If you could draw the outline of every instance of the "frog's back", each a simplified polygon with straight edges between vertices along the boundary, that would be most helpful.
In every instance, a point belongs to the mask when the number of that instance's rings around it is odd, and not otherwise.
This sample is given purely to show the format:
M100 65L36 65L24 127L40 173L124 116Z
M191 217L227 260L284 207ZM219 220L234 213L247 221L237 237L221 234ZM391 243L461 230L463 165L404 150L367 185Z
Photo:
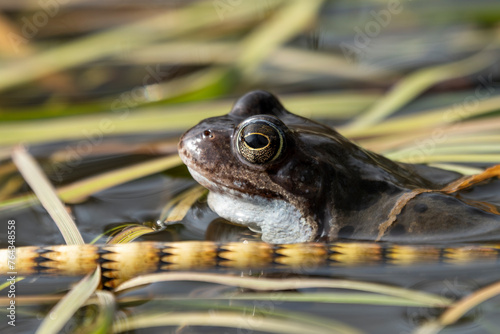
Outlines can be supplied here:
M323 163L321 174L324 195L327 200L325 204L326 209L322 216L324 225L323 236L329 240L340 238L351 238L361 240L372 240L382 236L379 240L413 242L453 242L496 241L500 240L500 215L496 214L500 208L491 203L473 199L465 200L461 194L446 194L438 191L448 184L463 176L459 173L419 164L415 165L395 162L380 155L362 148L342 136L335 130L291 114L284 118L285 124L296 131L302 147L307 148L308 154L314 156ZM384 229L383 224L387 222L395 205L404 194L410 193L417 189L422 189L434 191L420 193L406 203L394 222ZM493 179L497 186L497 202L500 202L500 181Z

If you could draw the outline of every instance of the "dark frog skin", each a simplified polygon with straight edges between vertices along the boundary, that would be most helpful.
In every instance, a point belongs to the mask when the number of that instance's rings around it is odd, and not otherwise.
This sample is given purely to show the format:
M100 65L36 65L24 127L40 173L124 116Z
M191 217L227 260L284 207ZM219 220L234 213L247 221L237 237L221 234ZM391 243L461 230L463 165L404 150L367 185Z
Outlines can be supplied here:
M204 120L183 135L178 146L179 153L194 179L209 190L208 205L220 216L234 223L246 226L262 233L262 240L271 243L290 243L316 241L331 241L341 238L372 240L378 237L380 224L385 222L399 197L403 194L419 188L437 190L459 178L460 174L426 166L398 163L358 146L329 127L291 113L285 109L275 96L265 91L253 91L240 98L235 104L229 114ZM471 205L454 196L438 192L430 192L417 195L406 204L393 224L383 231L381 241L435 242L450 241L499 240L500 216Z

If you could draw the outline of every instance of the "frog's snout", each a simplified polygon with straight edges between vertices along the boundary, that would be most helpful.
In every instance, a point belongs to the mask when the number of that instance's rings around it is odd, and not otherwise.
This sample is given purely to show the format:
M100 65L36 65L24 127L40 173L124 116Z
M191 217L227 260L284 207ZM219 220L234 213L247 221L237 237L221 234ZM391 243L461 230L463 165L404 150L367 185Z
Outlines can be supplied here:
M217 135L216 131L210 127L202 124L199 124L184 133L181 137L178 144L178 152L181 158L186 165L190 166L193 164L206 164L210 158L209 159L210 152L216 152L215 149L217 139L222 139L221 136Z
M188 163L193 157L193 153L198 151L199 153L199 149L197 149L196 136L191 129L184 133L181 137L178 143L178 152L181 158L186 165L188 165Z

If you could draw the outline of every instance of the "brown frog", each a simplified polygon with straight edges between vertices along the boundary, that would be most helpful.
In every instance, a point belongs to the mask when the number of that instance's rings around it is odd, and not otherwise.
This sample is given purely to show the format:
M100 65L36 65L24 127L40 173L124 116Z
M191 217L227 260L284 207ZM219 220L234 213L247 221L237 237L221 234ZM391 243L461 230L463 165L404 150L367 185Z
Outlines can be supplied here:
M285 109L275 96L265 91L253 91L240 98L235 104L229 114L204 120L183 135L178 146L179 153L194 179L209 190L208 205L220 216L232 222L260 232L264 241L272 243L289 243L313 241L330 241L340 238L374 240L380 232L380 225L384 223L401 195L419 189L437 190L462 176L457 173L421 165L412 165L395 162L358 146L329 127L291 113ZM421 193L408 201L394 223L384 230L380 240L418 242L500 240L500 216L466 203L455 196L437 192Z

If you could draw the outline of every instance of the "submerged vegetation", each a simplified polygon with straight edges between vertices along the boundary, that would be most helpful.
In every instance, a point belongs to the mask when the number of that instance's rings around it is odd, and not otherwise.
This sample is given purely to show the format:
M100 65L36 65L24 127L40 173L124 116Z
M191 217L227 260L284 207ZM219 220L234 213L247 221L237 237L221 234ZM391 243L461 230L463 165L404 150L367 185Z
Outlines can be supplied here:
M227 113L236 98L252 88L273 91L292 112L336 126L341 133L363 146L398 161L429 164L471 175L500 162L500 76L500 5L494 1L360 1L227 1L128 1L118 2L3 2L0 6L0 192L1 235L7 235L7 220L16 222L16 246L95 243L126 243L149 235L154 240L186 240L177 224L206 192L189 180L176 151L178 135L202 119ZM301 270L268 277L258 271L212 273L186 272L139 277L112 291L102 290L100 267L76 284L54 278L57 288L48 281L17 278L16 286L33 288L16 297L17 328L2 322L2 332L124 332L170 325L180 333L192 326L208 332L224 330L282 333L365 333L372 332L437 333L451 326L454 333L466 332L469 325L486 333L498 333L500 325L493 316L477 317L478 305L488 300L481 312L498 315L500 287L498 263L469 270L416 267L405 269L353 267L334 272L305 266ZM7 293L11 284L3 284L0 299L4 313L11 300ZM434 280L431 287L413 278L427 271ZM405 326L391 319L406 312ZM377 307L383 306L389 315L377 314ZM88 227L74 217L95 223ZM389 324L380 326L374 316ZM1 239L3 249L10 244Z

